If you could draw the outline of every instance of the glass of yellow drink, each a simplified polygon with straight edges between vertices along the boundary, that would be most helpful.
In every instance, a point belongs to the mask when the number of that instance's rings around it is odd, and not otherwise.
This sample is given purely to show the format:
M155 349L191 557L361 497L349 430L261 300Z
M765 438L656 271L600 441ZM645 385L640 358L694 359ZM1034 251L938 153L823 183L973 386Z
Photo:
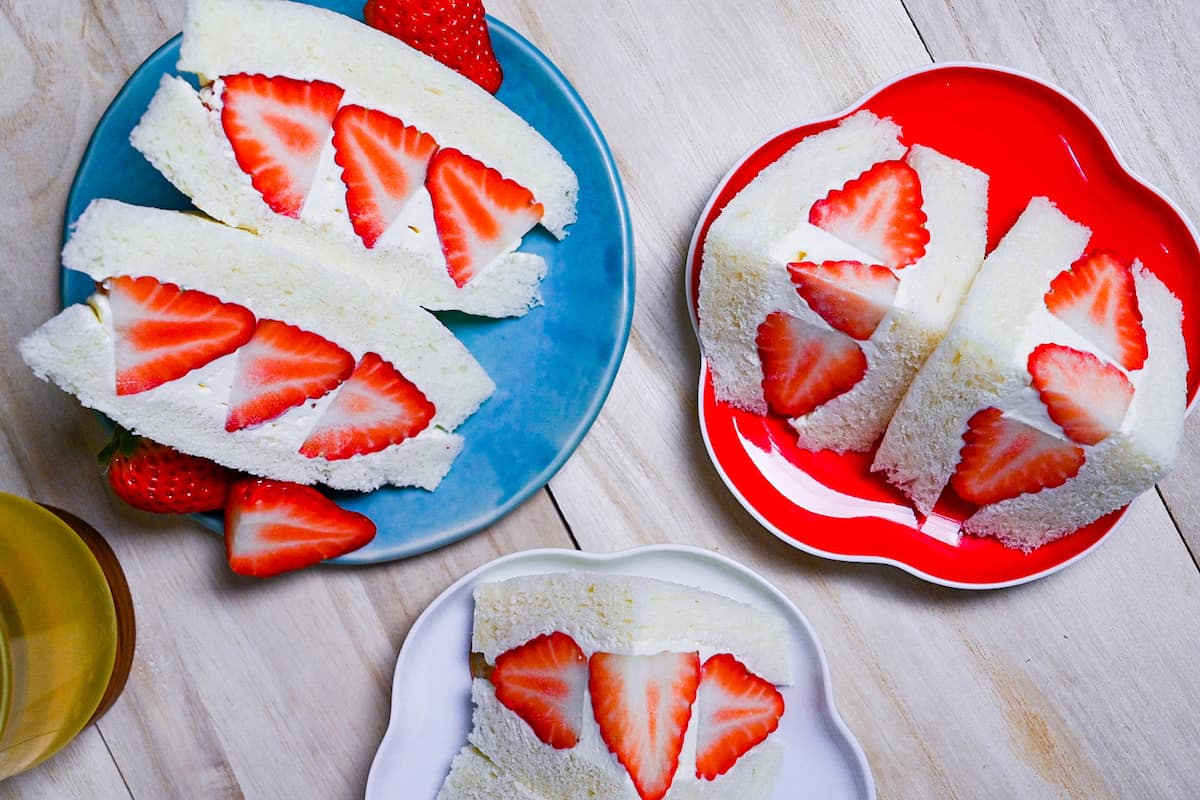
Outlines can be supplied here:
M111 550L92 528L72 515L0 491L0 780L35 766L59 750L111 704L123 686L133 651L133 620L127 585Z

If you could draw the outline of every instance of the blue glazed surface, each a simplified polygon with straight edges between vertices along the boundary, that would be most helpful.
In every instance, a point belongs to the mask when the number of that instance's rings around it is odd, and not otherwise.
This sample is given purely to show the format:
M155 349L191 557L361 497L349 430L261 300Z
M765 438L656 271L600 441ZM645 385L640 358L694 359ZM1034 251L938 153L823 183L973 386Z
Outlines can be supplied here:
M634 297L634 251L628 211L618 172L599 127L570 84L544 55L509 27L489 17L493 45L506 77L497 98L522 116L561 152L580 180L578 220L561 243L540 228L527 235L520 249L542 255L548 262L548 275L542 285L544 304L520 319L490 320L453 313L438 314L490 373L498 388L481 410L457 430L465 439L465 449L435 493L390 487L369 493L333 493L339 504L370 516L378 526L378 536L367 546L336 563L372 563L410 556L453 542L492 524L545 484L573 452L597 416L617 371L630 328ZM129 79L98 125L81 162L68 199L65 222L72 224L93 199L105 197L148 206L183 209L191 206L127 141L165 73L174 75L180 40L176 36L152 55ZM80 272L62 270L63 305L83 301L93 290L93 282ZM361 2L324 0L313 3L360 19ZM220 515L197 515L198 520L213 531L221 531Z

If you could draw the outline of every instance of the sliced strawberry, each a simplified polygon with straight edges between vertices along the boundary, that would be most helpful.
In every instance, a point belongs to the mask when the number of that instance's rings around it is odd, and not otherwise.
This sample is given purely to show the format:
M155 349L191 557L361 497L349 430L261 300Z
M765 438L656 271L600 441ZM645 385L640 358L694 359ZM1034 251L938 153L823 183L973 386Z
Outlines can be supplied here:
M790 276L799 293L813 310L832 327L857 339L864 340L870 337L891 308L900 282L888 267L877 265L866 265L856 261L825 261L820 264L801 262L788 264Z
M1140 370L1149 354L1130 263L1123 261L1111 252L1102 250L1085 255L1054 279L1045 297L1046 306L1052 313L1128 370Z
M329 137L332 122L343 94L342 88L320 81L303 81L281 76L236 74L223 77L221 123L241 169L251 176L252 184L273 211L297 218L314 179L321 153Z
M1041 344L1033 351L1028 360L1028 370L1051 419L1062 427L1068 437L1079 443L1094 445L1119 429L1135 392L1128 378L1115 367L1089 354L1058 344Z
M364 19L368 25L394 36L463 75L494 95L502 83L502 71L491 46L484 8L481 0L367 0L364 10Z
M382 234L399 215L404 206L424 183L428 166L438 146L433 137L405 124L400 120L382 112L357 105L347 105L339 109L333 120L333 143L336 163L342 168L342 180L346 187L347 211L354 229L368 249L373 248Z
M771 412L786 417L801 416L850 389L861 380L867 369L867 362L862 350L853 340L840 332L822 330L783 312L774 312L758 327L757 344L764 376L762 385L765 399Z
M575 746L582 730L585 689L587 682L587 661L581 649L571 637L560 632L539 636L498 656L491 677L498 701L528 723L540 740L557 749L568 749Z
M810 210L809 221L894 269L900 269L914 263L924 255L929 239L919 177L914 169L902 161L896 160L877 163L859 176L815 203Z
M302 568L359 549L374 538L377 526L364 515L343 509L312 487L276 480L249 478L235 483L229 490L225 515L225 539L228 561L232 570L239 574L264 577Z
M589 686L594 716L605 744L627 770L642 800L661 800L669 790L678 767L679 758L700 678L700 662L698 654L693 652L627 656L604 653L594 653L589 662Z
M335 388L351 375L356 362L351 354L321 336L275 320L260 320L250 341L238 351L234 377L225 427L230 432L267 422L309 399L320 398Z
M301 454L311 458L322 457L332 461L378 451L416 435L427 427L435 414L435 407L415 385L409 381L393 366L374 353L367 353L358 363L350 377L340 388L331 403L317 421L300 449Z
M704 664L697 702L698 723L697 728L696 777L711 780L728 771L740 757L763 741L777 728L784 711L784 699L774 685L754 674L729 653L711 656Z
M434 157L428 170L427 185L432 199L434 218L450 274L457 286L462 287L507 246L516 241L541 220L544 209L528 190L478 161L454 149L441 149Z
M1077 473L1085 460L1084 451L1079 447L1063 441L1026 424L1004 416L998 408L986 408L976 413L969 421L959 462L951 479L951 485L961 498L978 505L985 505L1016 496L1062 485Z
M255 318L249 310L236 304L222 302L214 296L194 290L184 290L174 284L162 283L151 277L116 277L108 281L108 296L113 322L117 395L127 395L142 392L181 377L191 371L235 350L249 340L255 327Z

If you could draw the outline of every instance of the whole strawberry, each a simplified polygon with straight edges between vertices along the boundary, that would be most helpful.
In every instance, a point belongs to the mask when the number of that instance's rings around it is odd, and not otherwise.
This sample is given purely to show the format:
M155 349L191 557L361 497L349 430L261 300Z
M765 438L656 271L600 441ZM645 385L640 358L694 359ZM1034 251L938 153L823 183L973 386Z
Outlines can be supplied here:
M99 455L101 466L107 470L109 482L117 496L133 507L156 513L191 513L223 509L230 484L236 475L230 470L206 459L184 454L117 427L111 441Z
M368 25L398 38L410 46L428 55L473 81L491 93L496 94L502 81L502 72L491 45L483 6L481 0L368 0L364 8L364 18Z

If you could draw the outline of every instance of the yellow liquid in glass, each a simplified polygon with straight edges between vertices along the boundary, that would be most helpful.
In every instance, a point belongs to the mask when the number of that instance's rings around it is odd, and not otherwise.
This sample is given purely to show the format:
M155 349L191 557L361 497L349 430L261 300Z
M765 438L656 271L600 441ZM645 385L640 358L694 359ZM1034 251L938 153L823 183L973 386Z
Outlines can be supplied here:
M113 599L105 576L89 548L67 524L37 504L0 492L0 780L29 768L49 757L78 734L95 712L110 680L116 656L117 622Z

